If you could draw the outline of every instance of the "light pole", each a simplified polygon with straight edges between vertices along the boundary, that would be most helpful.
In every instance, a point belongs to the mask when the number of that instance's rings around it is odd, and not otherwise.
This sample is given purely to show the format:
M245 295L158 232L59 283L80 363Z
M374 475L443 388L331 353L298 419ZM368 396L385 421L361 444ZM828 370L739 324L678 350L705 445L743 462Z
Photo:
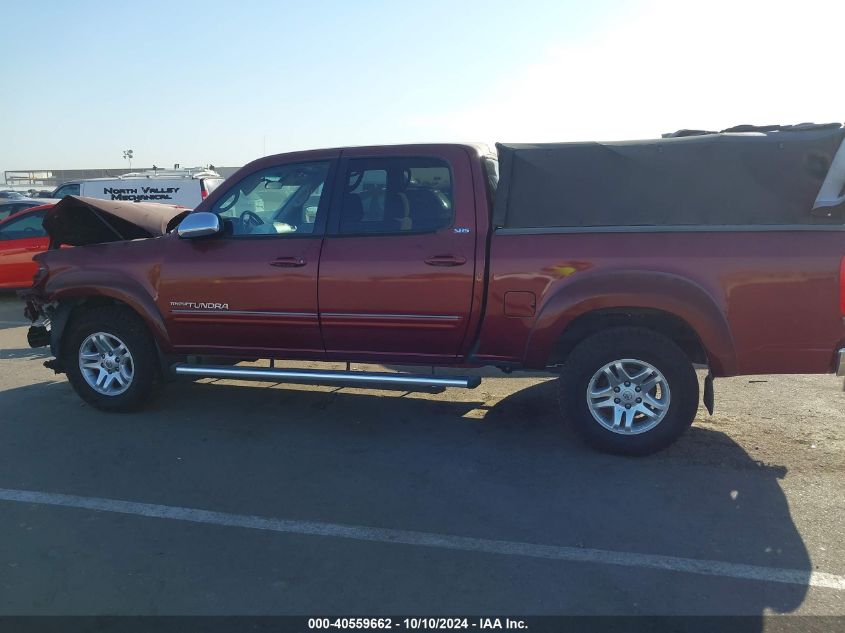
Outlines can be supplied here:
M130 172L131 170L131 164L133 156L133 151L132 149L128 149L123 151L123 157L128 160L129 168Z

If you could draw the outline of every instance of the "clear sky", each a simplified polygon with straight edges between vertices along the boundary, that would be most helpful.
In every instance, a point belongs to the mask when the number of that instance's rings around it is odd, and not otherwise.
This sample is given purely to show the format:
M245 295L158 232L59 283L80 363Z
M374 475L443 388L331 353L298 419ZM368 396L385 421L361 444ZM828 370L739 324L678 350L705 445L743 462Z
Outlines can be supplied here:
M338 145L436 141L548 141L652 137L682 127L723 128L734 124L845 120L845 83L842 77L842 28L845 23L845 1L806 0L801 2L564 0L364 0L116 1L0 0L4 42L0 88L0 169L115 167L123 164L122 150L133 148L136 165L240 165L265 153Z

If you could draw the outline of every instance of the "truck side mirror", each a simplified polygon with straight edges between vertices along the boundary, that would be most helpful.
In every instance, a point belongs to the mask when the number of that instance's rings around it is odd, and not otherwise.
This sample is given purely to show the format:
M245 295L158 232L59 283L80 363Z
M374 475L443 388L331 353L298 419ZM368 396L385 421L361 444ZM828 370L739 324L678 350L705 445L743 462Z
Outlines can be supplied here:
M178 225L176 231L180 238L189 239L209 236L217 234L221 232L220 218L215 214L208 212L196 212L188 215Z

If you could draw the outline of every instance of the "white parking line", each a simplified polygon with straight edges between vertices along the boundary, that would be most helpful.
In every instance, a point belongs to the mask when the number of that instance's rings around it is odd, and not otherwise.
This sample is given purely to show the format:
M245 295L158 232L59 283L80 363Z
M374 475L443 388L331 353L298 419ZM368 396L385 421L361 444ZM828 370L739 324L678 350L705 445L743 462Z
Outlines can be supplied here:
M544 559L651 569L694 574L845 590L845 575L814 571L766 567L717 561L615 551L474 538L442 534L329 523L280 519L228 513L181 507L23 490L0 489L0 501L7 501L74 508L222 526L262 530L284 533L349 539L359 541L406 545Z

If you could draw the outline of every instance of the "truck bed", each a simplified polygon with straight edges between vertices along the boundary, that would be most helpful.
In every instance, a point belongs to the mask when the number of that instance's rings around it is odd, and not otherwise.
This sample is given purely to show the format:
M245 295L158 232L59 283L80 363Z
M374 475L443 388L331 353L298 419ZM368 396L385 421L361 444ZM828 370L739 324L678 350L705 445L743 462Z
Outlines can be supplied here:
M541 231L500 229L494 233L491 243L488 303L477 356L488 363L523 360L527 367L544 367L549 363L556 340L575 319L593 310L629 308L666 311L682 318L699 334L715 375L778 373L824 373L833 370L834 352L845 344L845 326L840 308L839 271L845 247L845 230L841 227L808 227L804 230L770 228L751 230L690 228L683 231L662 232L650 228L585 233L577 230L549 229ZM537 298L534 316L506 316L507 293L529 291Z

